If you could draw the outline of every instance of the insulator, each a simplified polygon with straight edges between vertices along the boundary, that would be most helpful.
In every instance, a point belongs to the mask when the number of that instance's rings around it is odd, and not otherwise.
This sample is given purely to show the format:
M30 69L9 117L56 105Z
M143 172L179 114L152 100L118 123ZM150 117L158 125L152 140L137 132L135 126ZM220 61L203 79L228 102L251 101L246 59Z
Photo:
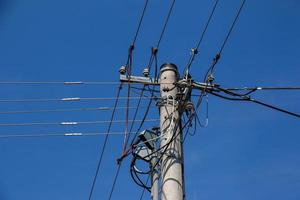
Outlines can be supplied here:
M143 71L143 75L146 77L149 77L149 68L145 68Z
M189 101L185 103L185 109L189 111L194 110L194 106L192 102Z
M213 75L211 74L210 74L207 80L210 82L213 82L215 79Z
M126 65L125 67L124 65L120 67L119 72L120 74L124 75L126 72Z

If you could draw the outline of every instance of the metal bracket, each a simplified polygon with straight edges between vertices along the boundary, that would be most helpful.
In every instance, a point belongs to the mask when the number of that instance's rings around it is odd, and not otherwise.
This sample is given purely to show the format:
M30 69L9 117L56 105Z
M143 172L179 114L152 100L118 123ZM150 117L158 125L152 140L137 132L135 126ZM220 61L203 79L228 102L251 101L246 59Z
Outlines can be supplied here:
M160 81L159 80L155 80L154 78L138 76L132 76L128 77L127 75L122 75L121 73L120 77L120 81L122 82L126 82L139 83L149 85L159 85L160 83Z

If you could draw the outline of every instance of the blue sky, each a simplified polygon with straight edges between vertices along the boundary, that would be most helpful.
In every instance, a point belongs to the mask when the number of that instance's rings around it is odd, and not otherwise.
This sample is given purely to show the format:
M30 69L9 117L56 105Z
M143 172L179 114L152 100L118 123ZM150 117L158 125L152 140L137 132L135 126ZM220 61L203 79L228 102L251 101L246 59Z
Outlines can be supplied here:
M40 1L0 0L0 81L118 81L118 68L126 61L127 49L133 37L143 2L135 0L88 0L46 0ZM300 198L300 145L300 120L250 103L229 102L209 96L209 128L199 129L196 135L188 138L185 144L185 166L187 199L192 200L241 200L253 200L278 199L295 200ZM216 82L226 87L238 86L293 86L300 85L300 58L299 54L300 38L300 2L296 0L255 0L247 2L215 73ZM103 139L103 135L93 137L61 137L0 139L0 199L7 200L78 200L87 199ZM159 52L159 64L170 62L176 63L182 71L189 55L189 49L194 46L207 18L213 2L206 0L191 0L189 1L177 1ZM97 86L28 85L0 85L1 99L84 97L115 97L117 86L111 85L107 87ZM202 80L204 73L221 44L238 8L240 1L236 0L221 1L191 71L195 80ZM152 0L150 4L135 48L133 72L140 75L150 56L150 49L157 41L170 1ZM108 120L111 112L87 111L82 112L0 115L0 123L45 122ZM118 135L110 138L99 177L97 181L94 199L107 199L116 165L115 159L120 155L123 137ZM45 126L31 127L0 127L0 135L19 134L39 134L73 132L105 132L107 127L103 125L85 125L76 127ZM113 102L107 101L84 101L69 103L0 103L0 111L112 106ZM266 91L255 94L256 99L299 113L300 92L296 91ZM122 168L113 199L138 199L141 190L130 178L127 159ZM113 131L124 131L124 124L113 126ZM116 119L125 119L125 111L118 111ZM153 108L148 118L157 118L157 111ZM145 128L152 127L156 123L147 123ZM150 199L148 193L144 199ZM124 89L122 96L127 95ZM125 105L123 100L119 106Z

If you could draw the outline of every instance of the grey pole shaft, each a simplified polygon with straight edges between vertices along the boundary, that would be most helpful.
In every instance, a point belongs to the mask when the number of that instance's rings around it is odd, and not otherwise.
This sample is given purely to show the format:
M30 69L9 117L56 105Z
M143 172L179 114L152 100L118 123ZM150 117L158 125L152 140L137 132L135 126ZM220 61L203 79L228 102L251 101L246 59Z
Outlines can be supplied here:
M161 66L160 77L160 90L162 99L164 99L160 108L160 128L162 136L161 139L161 153L163 153L161 163L161 200L184 200L183 193L183 179L182 158L181 131L179 126L179 122L180 124L178 108L175 101L178 90L175 84L178 80L178 70L176 66L172 64L165 64ZM168 146L166 149L166 145Z
M159 200L159 173L157 167L158 169L158 165L155 163L157 163L157 159L156 154L151 160L151 180L152 184L151 189L151 200Z

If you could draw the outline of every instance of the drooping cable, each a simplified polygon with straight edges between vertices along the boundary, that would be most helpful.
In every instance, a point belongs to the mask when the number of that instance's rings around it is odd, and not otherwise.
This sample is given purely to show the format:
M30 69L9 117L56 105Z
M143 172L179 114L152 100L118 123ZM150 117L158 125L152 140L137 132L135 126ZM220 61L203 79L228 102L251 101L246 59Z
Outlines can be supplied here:
M271 105L255 99L250 97L251 96L235 93L231 91L229 91L225 89L218 87L218 89L228 95L230 95L234 97L223 96L225 95L218 94L215 92L208 92L215 96L217 96L224 99L236 101L246 101L255 103L272 109L278 111L295 117L300 118L300 114L283 109L276 106Z

